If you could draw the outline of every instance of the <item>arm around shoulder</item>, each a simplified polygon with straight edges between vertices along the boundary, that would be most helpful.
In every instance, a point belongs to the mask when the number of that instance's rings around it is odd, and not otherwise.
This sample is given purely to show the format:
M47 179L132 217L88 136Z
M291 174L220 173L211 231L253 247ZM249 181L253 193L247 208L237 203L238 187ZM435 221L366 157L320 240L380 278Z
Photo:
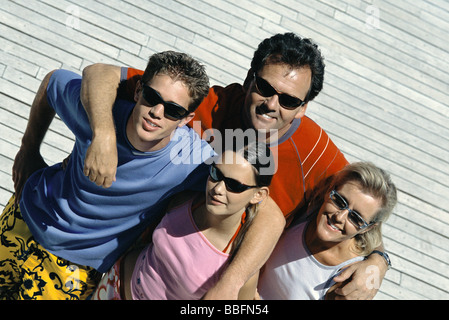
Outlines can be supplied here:
M239 300L255 300L256 298L256 293L259 275L259 272L258 272L250 278L242 287L239 292L238 297Z
M117 89L120 83L121 71L120 67L111 65L98 63L85 67L82 74L81 95L81 101L88 115L91 127L94 134L103 130L109 132L114 129L112 113L112 109L117 96Z
M81 86L81 101L85 109L88 116L93 135L91 144L87 151L85 161L83 172L93 182L98 185L106 188L111 186L115 178L118 160L115 129L112 111L117 95L117 89L120 83L121 67L104 64L94 64L87 67L83 70L83 78Z
M372 300L378 291L388 269L390 265L386 260L382 254L370 254L362 261L354 264L350 266L334 279L337 283L337 285L333 295L332 294L333 299L358 300ZM383 244L374 250L376 251L383 252Z

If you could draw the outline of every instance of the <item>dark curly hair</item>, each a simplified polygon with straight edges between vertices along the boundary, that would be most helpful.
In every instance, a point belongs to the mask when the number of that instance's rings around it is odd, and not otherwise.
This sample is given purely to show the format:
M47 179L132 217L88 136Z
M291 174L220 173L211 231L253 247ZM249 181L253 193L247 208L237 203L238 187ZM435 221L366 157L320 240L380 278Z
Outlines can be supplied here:
M255 52L251 64L252 71L256 73L262 69L265 64L286 64L294 68L309 66L312 76L311 86L305 100L307 102L313 100L318 94L322 90L324 78L324 70L325 68L324 59L317 45L310 39L300 37L292 33L287 33L283 34L277 34L262 41Z

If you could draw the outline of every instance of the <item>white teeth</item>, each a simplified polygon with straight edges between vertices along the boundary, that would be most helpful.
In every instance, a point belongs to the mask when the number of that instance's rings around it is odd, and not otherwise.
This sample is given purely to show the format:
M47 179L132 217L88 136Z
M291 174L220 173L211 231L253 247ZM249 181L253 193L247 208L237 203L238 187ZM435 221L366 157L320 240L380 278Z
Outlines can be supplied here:
M261 116L268 119L272 119L274 118L267 115L268 114L264 114Z
M338 231L339 229L331 223L329 223L329 224L333 229Z
M330 219L329 218L328 216L327 222L329 226L333 229L337 231L340 231L340 229L331 223Z
M153 127L157 127L158 126L148 121L146 121L149 125Z

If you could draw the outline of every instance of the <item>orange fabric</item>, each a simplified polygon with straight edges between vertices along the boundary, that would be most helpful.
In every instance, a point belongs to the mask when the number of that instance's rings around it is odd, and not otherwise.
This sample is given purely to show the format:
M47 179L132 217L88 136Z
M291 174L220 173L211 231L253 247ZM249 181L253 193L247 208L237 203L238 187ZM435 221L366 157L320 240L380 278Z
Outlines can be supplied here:
M127 79L134 77L135 75L142 76L144 72L143 70L134 69L132 68L128 68L127 71Z
M233 242L235 240L239 233L246 220L246 211L242 214L241 221L241 222L238 227L232 238L230 240L227 245L222 251L224 253L226 253L228 249Z
M289 220L298 209L305 204L305 196L323 179L339 171L348 163L344 156L330 139L324 130L309 118L305 116L301 120L300 126L287 140L271 148L274 155L278 160L277 171L273 177L270 189L270 195L281 209L285 217ZM215 86L210 89L209 94L203 101L196 111L193 121L189 123L204 139L203 131L213 128L217 129L224 135L225 129L244 129L241 113L243 109L245 97L245 92L242 86L238 84L232 84L226 87ZM128 78L140 73L138 70L128 68Z

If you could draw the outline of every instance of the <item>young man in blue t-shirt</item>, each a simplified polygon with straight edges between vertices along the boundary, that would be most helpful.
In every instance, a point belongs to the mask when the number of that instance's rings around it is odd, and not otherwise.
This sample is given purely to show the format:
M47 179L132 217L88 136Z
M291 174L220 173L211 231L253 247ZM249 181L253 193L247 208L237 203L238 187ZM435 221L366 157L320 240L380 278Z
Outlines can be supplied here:
M89 116L80 101L81 77L69 71L59 70L52 72L45 77L32 105L28 124L13 166L13 178L16 191L1 216L0 273L6 281L0 282L0 298L15 299L85 299L95 287L99 274L107 270L126 251L149 224L156 222L166 205L170 196L185 189L204 190L209 167L203 162L214 154L212 148L191 129L184 125L193 118L196 108L208 93L209 82L203 66L186 54L169 51L151 56L144 75L135 92L135 104L122 100L116 100L113 110L113 119L116 126L117 160L116 181L97 181L83 163L93 138L102 132L92 132ZM40 154L39 147L56 113L74 134L76 139L70 158L65 167L59 164L48 167Z

